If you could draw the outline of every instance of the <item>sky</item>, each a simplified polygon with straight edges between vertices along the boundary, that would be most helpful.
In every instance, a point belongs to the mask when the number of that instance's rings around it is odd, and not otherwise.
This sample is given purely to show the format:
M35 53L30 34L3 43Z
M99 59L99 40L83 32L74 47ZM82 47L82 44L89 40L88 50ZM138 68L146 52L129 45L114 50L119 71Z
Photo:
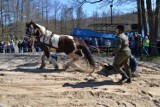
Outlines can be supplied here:
M91 4L87 3L83 5L83 10L87 15L91 16L92 15L94 11L97 11L102 12L100 11L102 10L98 9L99 3L95 4ZM68 0L60 0L60 2L65 4L69 4Z
M109 16L111 12L110 4L105 4L107 5L100 3L93 4L87 3L86 2L83 6L83 10L87 16L90 16L88 17L92 16L93 12L95 12L95 11L99 13L106 12ZM123 6L125 5L118 6L114 6L113 4L113 12L127 13L130 12L136 11L136 5L134 2L133 4L127 5ZM65 4L70 3L68 0L59 0L60 2Z
M111 11L110 4L107 4L103 2L99 2L101 3L89 4L91 3L85 3L83 6L83 10L87 16L88 17L92 16L93 14L93 12L97 12L101 14L103 12L107 13L108 17L109 16L111 15ZM117 13L121 14L133 12L137 11L137 6L136 2L134 3L130 3L129 1L122 5L116 5L114 4L116 1L118 0L113 0L113 5L114 3L113 8L112 7L113 12L113 16L116 12ZM59 0L61 3L70 5L70 4L72 0ZM155 1L157 0L152 0L152 5L154 9L155 7ZM90 1L94 1L96 0L92 0ZM146 0L143 1L146 2Z

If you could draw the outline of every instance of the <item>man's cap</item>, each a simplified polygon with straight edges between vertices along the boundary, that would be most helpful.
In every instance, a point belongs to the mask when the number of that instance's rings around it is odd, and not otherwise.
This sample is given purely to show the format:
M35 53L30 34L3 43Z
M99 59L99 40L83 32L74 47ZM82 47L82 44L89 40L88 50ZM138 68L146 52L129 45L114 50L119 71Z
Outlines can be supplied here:
M148 39L148 36L145 36L145 39Z
M122 25L117 25L116 29L118 29L122 31L124 31L124 26Z

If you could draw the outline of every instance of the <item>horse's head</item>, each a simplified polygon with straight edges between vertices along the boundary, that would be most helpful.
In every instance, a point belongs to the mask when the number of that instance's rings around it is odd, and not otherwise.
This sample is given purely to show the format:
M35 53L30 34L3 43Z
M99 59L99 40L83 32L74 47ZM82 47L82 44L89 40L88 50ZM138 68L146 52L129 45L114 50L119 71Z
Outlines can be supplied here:
M27 37L31 37L32 35L36 37L39 37L51 34L52 32L48 30L44 27L40 25L35 23L32 21L28 23L26 23L26 35Z
M25 36L30 37L33 35L35 35L36 31L37 28L38 30L38 28L35 23L31 21L32 22L26 23L26 27Z

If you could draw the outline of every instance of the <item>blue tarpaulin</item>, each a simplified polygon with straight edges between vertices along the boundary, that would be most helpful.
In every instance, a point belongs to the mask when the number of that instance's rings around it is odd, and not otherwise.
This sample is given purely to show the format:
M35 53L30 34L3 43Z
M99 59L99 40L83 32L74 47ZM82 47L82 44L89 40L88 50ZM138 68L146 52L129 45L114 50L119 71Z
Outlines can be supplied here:
M92 41L92 45L97 46L97 45L100 40L102 40L102 45L105 46L106 46L106 41L109 40L110 40L112 46L113 44L114 46L114 39L116 35L113 33L108 33L98 32L88 29L81 29L75 28L71 30L71 34L72 36L76 36L76 37L80 38L80 39L85 41L86 40L90 40ZM131 32L127 32L125 33L128 38L131 38L135 33L139 33L135 31L129 31Z
M104 33L98 32L88 29L80 29L74 28L73 30L72 28L71 35L78 37L83 37L81 38L85 37L89 38L91 37L102 38L100 37L104 38L113 39L115 38L115 34L108 33Z
M74 36L75 36L81 39L82 40L89 40L91 37L92 41L91 39L92 43L92 45L97 46L98 44L98 42L101 38L102 42L102 46L105 46L106 44L106 40L109 39L111 43L111 45L114 45L114 42L115 34L107 33L98 32L88 29L80 29L74 28L73 30L72 28L71 35Z

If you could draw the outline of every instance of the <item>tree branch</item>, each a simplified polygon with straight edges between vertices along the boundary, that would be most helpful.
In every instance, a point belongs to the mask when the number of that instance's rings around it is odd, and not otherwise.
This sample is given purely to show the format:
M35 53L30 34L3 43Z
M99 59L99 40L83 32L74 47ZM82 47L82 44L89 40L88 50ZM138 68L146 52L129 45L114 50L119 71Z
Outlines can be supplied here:
M92 1L84 0L84 3L88 3L93 4L100 2L104 1L103 0L99 0L91 2Z

